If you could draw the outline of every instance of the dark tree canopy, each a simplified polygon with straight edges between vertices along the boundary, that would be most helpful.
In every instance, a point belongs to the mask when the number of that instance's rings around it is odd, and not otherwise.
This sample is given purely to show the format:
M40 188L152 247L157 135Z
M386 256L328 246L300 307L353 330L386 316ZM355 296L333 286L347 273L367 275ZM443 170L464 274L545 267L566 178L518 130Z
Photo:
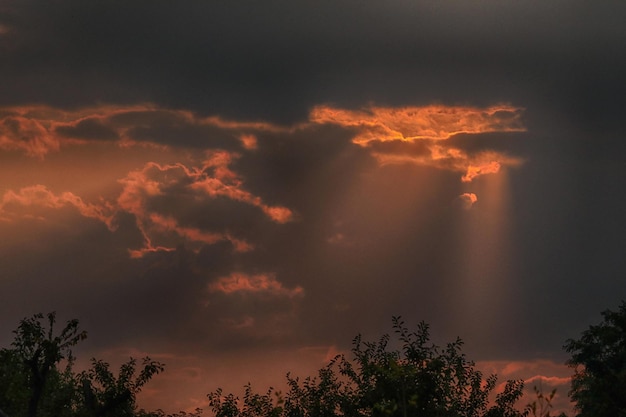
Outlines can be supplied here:
M224 396L221 389L209 394L210 405L217 417L282 417L381 416L404 417L408 416L451 417L519 417L526 414L518 411L514 406L522 395L523 381L508 381L503 392L491 399L498 378L494 375L484 378L481 372L474 369L474 364L461 353L462 341L458 339L442 348L430 343L429 326L422 321L415 331L410 331L399 318L393 318L395 341L400 343L400 349L391 349L392 341L390 335L385 335L375 342L364 342L360 335L353 339L352 359L340 355L319 371L318 377L301 380L287 375L289 389L284 397L270 389L266 394L254 394L248 384L242 402L232 394Z
M68 387L70 376L69 368L61 372L57 367L61 360L66 359L69 367L73 360L70 349L87 336L86 332L79 329L77 320L70 320L57 336L55 333L56 313L50 313L46 316L47 326L41 313L32 317L23 319L14 333L15 337L11 349L0 349L0 408L12 416L24 415L30 417L41 415L64 415L64 407L70 400L73 391ZM50 409L54 409L54 413L45 413Z
M572 380L570 396L574 403L579 417L626 417L626 302L622 302L618 311L607 310L602 313L603 321L598 325L590 326L578 340L568 340L563 348L572 355L567 364L576 370Z
M70 349L87 337L86 332L80 330L78 320L70 320L58 334L55 333L56 313L49 313L44 321L44 317L41 313L22 320L14 332L15 338L10 348L0 348L0 417L129 417L137 415L135 396L152 377L163 370L163 365L148 358L144 358L141 369L137 375L136 360L132 358L121 366L117 377L109 370L109 364L100 360L92 359L92 367L88 370L78 373L73 370L74 358Z
M232 394L224 395L220 388L208 395L211 411L217 417L524 417L549 417L555 390L546 395L536 388L537 399L521 411L515 406L522 396L523 380L508 380L502 392L495 393L497 379L495 375L484 376L462 352L463 342L459 339L440 347L430 342L429 326L422 321L411 331L398 316L393 321L393 335L386 334L375 341L364 341L360 335L354 338L351 355L338 355L314 377L299 378L287 375L287 390L284 395L271 388L264 393L255 393L248 384L242 400ZM92 358L90 368L77 373L73 368L75 359L70 349L86 337L86 332L79 330L78 320L70 320L59 332L55 331L56 314L51 313L45 316L38 314L20 321L11 347L0 349L0 417L199 417L203 412L167 414L160 410L149 412L137 409L136 396L153 377L164 370L164 365L146 357L140 365L132 357L114 373L107 362ZM568 340L566 350L574 355L568 363L576 369L571 394L582 417L608 416L625 417L626 367L626 304L622 304L619 312L604 311L604 322L585 331L580 340Z

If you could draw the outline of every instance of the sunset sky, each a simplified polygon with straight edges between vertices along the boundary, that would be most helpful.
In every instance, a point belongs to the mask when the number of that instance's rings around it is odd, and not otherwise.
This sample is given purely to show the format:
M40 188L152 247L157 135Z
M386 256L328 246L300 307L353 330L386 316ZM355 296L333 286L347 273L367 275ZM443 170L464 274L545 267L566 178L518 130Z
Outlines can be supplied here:
M557 407L566 411L570 371L562 347L626 297L626 24L626 2L461 0L169 1L0 0L0 346L7 347L20 318L56 310L61 321L77 317L90 336L76 352L85 364L91 355L115 363L147 354L167 365L142 394L140 406L175 411L207 406L206 394L220 386L234 392L250 380L259 391L284 383L284 374L311 375L337 353L347 352L356 333L373 339L391 330L391 316L400 314L410 326L423 320L431 325L433 340L440 345L459 337L465 341L464 352L486 372L497 372L501 379L524 378L529 386L558 387Z

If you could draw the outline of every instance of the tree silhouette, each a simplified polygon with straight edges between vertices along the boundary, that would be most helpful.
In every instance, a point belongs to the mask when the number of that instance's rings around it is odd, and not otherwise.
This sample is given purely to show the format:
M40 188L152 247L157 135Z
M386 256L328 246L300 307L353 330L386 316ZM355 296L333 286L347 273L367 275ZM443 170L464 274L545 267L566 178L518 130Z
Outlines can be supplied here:
M100 360L92 359L92 367L87 371L82 372L78 377L80 383L82 395L79 414L97 417L133 417L136 410L136 396L144 385L155 375L164 370L164 365L147 357L143 361L143 368L136 377L136 360L132 358L121 366L117 377L111 372L109 363Z
M622 301L618 311L607 310L601 313L603 320L599 325L591 325L578 340L569 339L563 348L573 356L566 363L574 369L575 373L572 378L570 396L572 400L576 402L575 407L579 417L613 416L618 417L626 417L626 302Z
M394 332L401 349L390 349L390 335L383 335L377 342L364 342L360 335L353 339L352 358L348 359L342 355L336 357L313 378L309 377L303 380L287 376L289 390L284 398L271 390L264 394L253 394L248 384L243 401L231 394L223 396L221 390L214 391L209 396L210 405L217 417L271 417L381 416L404 417L411 416L448 417L520 417L526 414L515 409L514 405L522 395L523 381L508 381L503 392L497 395L491 406L489 400L495 388L497 378L494 374L484 379L482 373L474 369L474 364L461 353L462 341L458 339L442 348L430 343L429 326L422 321L414 332L409 331L400 318L396 316L393 320Z
M3 382L5 392L3 396L8 403L1 406L9 410L23 408L26 401L27 417L36 417L44 394L52 381L58 382L55 392L50 392L48 403L64 402L65 398L59 398L68 391L61 388L62 383L65 375L57 370L57 365L63 358L72 361L70 348L87 337L86 332L78 329L78 320L70 320L57 336L54 332L54 327L57 315L54 312L47 314L47 326L42 322L44 318L42 314L37 314L30 318L24 318L14 332L15 338L12 344L13 349L3 349L0 353L4 376L7 380Z
M141 368L137 369L137 361L132 358L121 366L117 378L111 371L108 363L94 358L90 369L76 374L73 369L74 359L70 349L87 336L86 332L79 330L78 320L70 320L57 336L54 329L56 318L55 313L48 313L45 322L43 314L38 314L20 321L18 328L14 331L15 337L10 348L0 349L0 417L131 417L136 415L136 396L144 385L155 375L163 371L165 365L144 357ZM58 369L62 360L66 361L65 369ZM143 413L146 417L151 414Z

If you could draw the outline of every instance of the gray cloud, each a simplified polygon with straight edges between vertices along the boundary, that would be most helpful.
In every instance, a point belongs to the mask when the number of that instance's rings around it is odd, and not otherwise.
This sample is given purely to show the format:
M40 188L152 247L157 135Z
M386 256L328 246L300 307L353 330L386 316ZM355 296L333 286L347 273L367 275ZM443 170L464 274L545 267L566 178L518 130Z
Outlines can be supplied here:
M64 126L59 126L55 129L55 133L57 133L64 137L89 140L118 140L119 136L116 131L108 127L99 120L94 118L80 120L80 121L74 125Z
M372 2L263 2L244 2L236 5L190 1L175 6L166 2L109 2L92 5L68 0L54 4L32 0L10 6L3 17L12 30L4 35L3 53L7 58L1 69L5 81L2 97L3 104L42 102L68 107L98 102L133 103L147 100L169 107L184 107L232 118L285 120L304 119L310 106L328 101L347 108L373 101L380 104L467 103L482 105L511 100L518 105L542 104L561 109L587 128L619 125L617 108L623 106L620 81L626 63L620 52L624 35L619 18L625 12L620 4L590 5L584 2L467 3L456 0L443 4L398 1L383 5Z

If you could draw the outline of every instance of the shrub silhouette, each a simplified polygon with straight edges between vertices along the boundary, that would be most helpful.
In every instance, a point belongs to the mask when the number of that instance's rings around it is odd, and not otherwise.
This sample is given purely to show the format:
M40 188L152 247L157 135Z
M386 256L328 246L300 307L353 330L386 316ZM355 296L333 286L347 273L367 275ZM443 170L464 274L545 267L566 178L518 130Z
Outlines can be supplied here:
M421 321L414 332L410 331L400 317L393 317L394 334L401 347L397 349L390 349L391 336L385 334L376 342L363 341L360 335L354 338L351 359L340 354L318 372L317 377L302 380L287 375L288 390L284 397L271 389L264 394L254 394L248 384L242 402L232 394L224 396L220 389L209 394L210 406L217 417L276 417L383 416L401 417L412 416L455 417L519 417L526 414L515 409L515 404L522 395L523 382L519 380L509 380L503 392L497 395L491 406L489 400L495 388L497 378L494 374L485 378L461 352L463 343L459 338L442 348L430 343L429 325Z
M576 402L575 408L579 417L612 416L621 417L626 416L626 302L622 301L618 311L607 310L601 313L604 320L598 325L590 326L578 340L568 340L564 347L567 352L573 354L567 364L574 369L575 373L572 379L570 395L571 399Z
M43 314L38 314L20 321L18 328L14 331L15 337L10 348L0 349L0 417L119 417L134 416L136 412L136 395L149 380L164 369L163 364L144 357L141 369L136 377L136 360L132 358L121 366L118 377L114 376L106 362L92 359L92 368L77 374L73 369L75 359L71 352L71 348L87 337L87 332L79 330L79 320L70 320L58 334L55 333L56 313L46 314L45 322ZM66 364L64 369L58 369L64 359Z

